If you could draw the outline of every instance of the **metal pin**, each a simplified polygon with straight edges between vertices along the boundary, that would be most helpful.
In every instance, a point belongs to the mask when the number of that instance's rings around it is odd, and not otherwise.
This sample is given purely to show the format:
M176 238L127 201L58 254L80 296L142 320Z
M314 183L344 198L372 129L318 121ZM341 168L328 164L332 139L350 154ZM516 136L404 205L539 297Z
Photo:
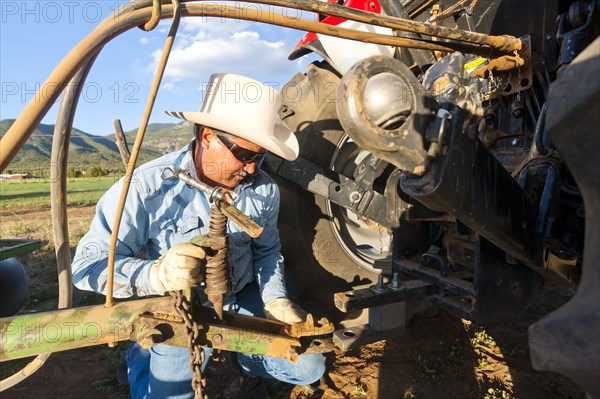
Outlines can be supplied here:
M378 277L378 281L376 285L372 286L371 289L372 290L375 292L380 293L385 292L387 287L385 286L384 281L384 277L381 273Z

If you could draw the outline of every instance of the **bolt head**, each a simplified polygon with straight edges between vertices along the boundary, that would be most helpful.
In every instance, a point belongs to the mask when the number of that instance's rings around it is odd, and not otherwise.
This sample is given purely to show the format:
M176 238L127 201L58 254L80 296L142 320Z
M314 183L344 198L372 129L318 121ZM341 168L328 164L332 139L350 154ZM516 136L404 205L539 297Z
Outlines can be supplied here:
M288 353L288 360L291 362L295 362L297 361L299 357L298 353L294 349L290 349Z

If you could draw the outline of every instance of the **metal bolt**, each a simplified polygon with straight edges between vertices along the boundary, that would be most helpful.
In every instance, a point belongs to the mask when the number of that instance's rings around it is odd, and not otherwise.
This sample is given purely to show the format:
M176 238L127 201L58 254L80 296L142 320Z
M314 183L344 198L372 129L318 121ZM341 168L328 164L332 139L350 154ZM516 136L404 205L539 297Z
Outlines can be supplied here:
M513 109L512 115L517 119L521 119L524 115L524 109L522 108L518 108L514 110Z
M511 106L511 113L514 118L519 119L523 118L525 114L525 109L522 102L520 100L516 100Z
M215 343L219 344L223 342L223 338L222 335L218 334L215 334L214 336L213 334L212 341Z
M386 291L386 287L384 283L384 277L381 273L378 277L378 281L376 285L372 286L371 288L374 292L381 293Z
M288 356L287 356L289 361L291 362L295 362L297 361L299 357L298 353L294 349L290 349L288 352Z
M484 119L487 123L491 123L495 121L496 117L494 111L490 110L486 110L484 114Z
M512 146L515 147L520 145L520 140L515 138L515 139L512 140L511 143Z
M392 280L390 286L393 290L400 290L405 288L404 284L399 280L399 274L398 272L394 272L392 276Z
M355 191L351 193L349 197L352 203L356 203L360 198L360 194L357 192Z

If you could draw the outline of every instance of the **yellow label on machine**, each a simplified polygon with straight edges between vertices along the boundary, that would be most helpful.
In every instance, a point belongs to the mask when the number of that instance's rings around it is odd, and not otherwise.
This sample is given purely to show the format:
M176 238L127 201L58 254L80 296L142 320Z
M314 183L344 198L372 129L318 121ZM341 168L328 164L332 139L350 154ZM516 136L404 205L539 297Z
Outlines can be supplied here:
M465 67L465 70L469 71L476 68L476 67L480 66L486 62L488 60L485 58L477 58L465 64L464 69Z

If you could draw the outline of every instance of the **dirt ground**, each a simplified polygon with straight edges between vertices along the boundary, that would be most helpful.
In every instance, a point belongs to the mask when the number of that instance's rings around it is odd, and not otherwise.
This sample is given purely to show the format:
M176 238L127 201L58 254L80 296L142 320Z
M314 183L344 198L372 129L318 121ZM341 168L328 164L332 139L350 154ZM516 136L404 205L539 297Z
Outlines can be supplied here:
M582 391L568 379L556 374L534 371L530 364L527 343L527 326L567 301L573 294L572 290L546 285L534 296L522 316L512 322L499 325L477 326L441 311L434 317L413 319L408 327L405 335L370 344L356 350L345 353L338 351L327 354L327 370L321 381L310 390L304 387L295 387L291 390L272 383L266 384L271 398L300 399L325 398L331 399L352 398L412 399L421 398L483 398L488 399L584 398ZM126 344L121 344L116 348L94 347L53 354L42 369L20 384L0 394L1 398L11 399L36 398L128 398L128 388L119 386L116 380L116 367ZM237 393L240 378L226 355L215 360L206 372L209 398L233 399L242 397ZM24 257L23 263L33 265L34 275L30 275L30 284L36 289L56 277L51 250L46 254ZM2 224L18 223L22 226L30 221L48 220L48 210L31 211L14 209L0 214ZM75 224L87 225L93 214L93 207L70 209L69 216ZM56 306L51 294L26 304L26 309L45 310ZM99 303L98 297L88 293L76 292L75 306ZM0 373L3 378L20 368L26 361L0 363ZM71 240L78 239L78 232Z

